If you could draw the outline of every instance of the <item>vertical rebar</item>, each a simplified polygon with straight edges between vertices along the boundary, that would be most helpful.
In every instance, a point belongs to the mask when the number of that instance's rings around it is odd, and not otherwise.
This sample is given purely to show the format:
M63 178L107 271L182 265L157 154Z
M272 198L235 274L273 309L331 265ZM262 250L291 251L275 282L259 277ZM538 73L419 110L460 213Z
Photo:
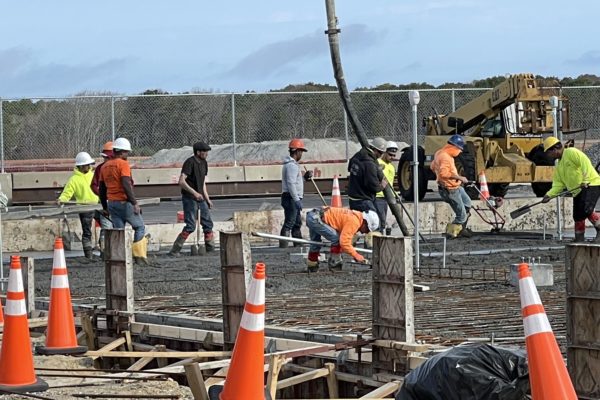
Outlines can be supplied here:
M232 121L232 150L233 154L234 166L237 166L237 161L236 140L236 129L235 108L235 94L232 93L231 98Z
M550 103L552 108L553 122L553 136L559 139L558 128L558 114L557 110L559 106L559 101L557 96L552 96L550 99ZM561 197L556 197L556 219L557 217L556 226L558 239L563 240L562 222L561 201ZM557 161L555 161L555 169L556 167Z

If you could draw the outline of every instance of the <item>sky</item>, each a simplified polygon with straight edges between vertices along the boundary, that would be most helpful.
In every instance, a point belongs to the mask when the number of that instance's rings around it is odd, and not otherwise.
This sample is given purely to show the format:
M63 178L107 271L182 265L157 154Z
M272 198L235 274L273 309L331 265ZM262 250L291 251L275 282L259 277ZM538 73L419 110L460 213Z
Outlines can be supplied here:
M134 94L150 89L159 89L173 93L189 91L236 92L276 90L291 84L316 83L335 85L325 30L327 26L325 0L218 0L101 0L32 0L26 1L0 0L0 97L68 96L84 92ZM467 82L492 76L526 72L547 76L572 77L587 73L600 75L600 1L517 0L337 0L336 13L339 21L341 57L348 88L373 87L384 83L399 84L426 82L437 85L447 82Z

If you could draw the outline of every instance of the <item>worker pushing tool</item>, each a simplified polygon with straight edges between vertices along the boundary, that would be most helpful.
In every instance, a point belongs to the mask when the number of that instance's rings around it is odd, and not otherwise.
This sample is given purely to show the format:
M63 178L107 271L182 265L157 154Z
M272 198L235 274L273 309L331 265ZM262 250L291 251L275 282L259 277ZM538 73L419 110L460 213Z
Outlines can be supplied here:
M594 211L600 195L600 176L593 166L590 159L581 151L572 147L566 149L556 137L550 136L545 139L543 143L544 150L548 157L554 160L558 160L554 171L552 187L546 194L542 200L543 204L548 202L565 190L572 191L573 195L573 216L575 223L575 242L583 242L585 238L585 219L589 220L596 230L595 242L600 244L600 214Z
M453 135L449 139L446 145L436 152L433 160L431 164L431 169L435 173L440 195L443 201L449 204L455 214L454 220L446 226L446 236L449 238L455 238L459 236L469 237L473 234L466 227L470 215L471 201L463 186L469 182L467 178L458 174L454 159L464 150L465 144L463 136L459 135Z
M365 262L364 257L358 253L352 244L353 237L357 232L364 233L368 233L377 230L380 222L376 212L371 210L362 212L343 208L328 207L324 207L320 209L313 209L307 213L307 225L309 229L310 236L310 240L314 242L322 242L321 238L324 237L331 242L330 254L328 260L328 265L329 269L338 270L342 268L343 263L341 253L344 252L353 257L356 262ZM319 258L321 246L316 244L311 244L309 250L307 265L309 271L313 272L318 270L319 266Z

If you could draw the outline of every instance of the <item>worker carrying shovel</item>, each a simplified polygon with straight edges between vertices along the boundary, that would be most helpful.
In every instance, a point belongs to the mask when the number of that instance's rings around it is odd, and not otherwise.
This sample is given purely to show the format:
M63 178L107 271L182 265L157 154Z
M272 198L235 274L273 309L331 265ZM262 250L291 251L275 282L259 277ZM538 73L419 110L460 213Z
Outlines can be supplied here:
M446 236L449 238L455 238L459 236L467 237L471 237L472 233L466 226L470 215L471 201L469 196L462 185L469 183L467 178L458 174L454 159L464 150L465 144L463 136L459 135L452 135L446 145L435 153L431 166L432 171L436 174L436 178L439 189L439 193L443 201L449 204L455 214L454 220L446 226Z
M311 241L316 242L321 242L321 238L324 237L331 242L331 248L328 263L329 270L340 270L343 264L341 253L344 252L353 257L356 262L365 262L364 257L358 253L352 244L353 237L357 232L364 233L376 231L379 227L379 218L376 212L371 210L362 212L343 208L331 207L324 207L320 209L313 209L307 213L306 219ZM309 249L307 265L310 272L314 272L318 270L319 266L319 258L321 246L317 244L311 244Z
M566 189L573 192L573 216L575 223L575 242L583 242L585 238L585 220L588 219L596 229L595 243L600 243L600 214L594 211L600 195L600 176L593 166L590 159L581 151L572 147L566 149L556 137L550 136L544 140L543 147L548 157L557 161L553 176L552 187L546 194L542 200L543 204L548 202Z

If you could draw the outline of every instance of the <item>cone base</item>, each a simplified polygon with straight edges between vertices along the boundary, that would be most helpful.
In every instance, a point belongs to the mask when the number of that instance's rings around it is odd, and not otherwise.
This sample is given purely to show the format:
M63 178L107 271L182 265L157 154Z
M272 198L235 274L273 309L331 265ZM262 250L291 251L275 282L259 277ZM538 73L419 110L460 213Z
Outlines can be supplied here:
M36 378L36 382L32 384L28 385L0 385L0 392L10 393L11 392L18 393L41 392L48 390L49 386L44 380L40 378Z
M67 348L54 348L43 346L37 346L35 349L35 353L39 355L74 355L86 353L89 349L85 346L79 346Z

